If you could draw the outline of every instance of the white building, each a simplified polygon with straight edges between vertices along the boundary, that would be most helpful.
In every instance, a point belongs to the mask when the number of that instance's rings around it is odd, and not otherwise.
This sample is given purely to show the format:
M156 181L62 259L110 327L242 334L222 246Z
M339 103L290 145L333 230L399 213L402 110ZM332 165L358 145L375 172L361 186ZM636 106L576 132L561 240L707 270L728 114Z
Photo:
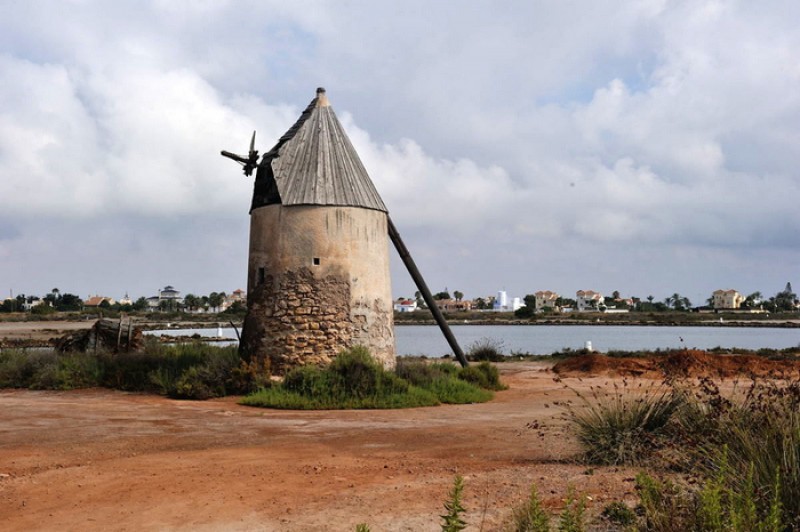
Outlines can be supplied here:
M493 310L500 312L510 312L515 311L525 305L519 297L512 298L509 304L509 299L506 291L502 290L498 292L493 304Z
M576 292L576 306L578 311L580 312L588 310L599 310L601 306L604 306L604 298L601 293L590 290L580 290Z
M556 305L556 302L560 296L556 293L548 290L546 291L538 291L534 294L535 298L535 311L541 311L546 308L555 309Z
M493 309L497 311L509 311L508 303L508 299L506 291L502 290L498 292L494 302Z
M724 290L720 289L713 292L713 307L716 309L738 309L746 298L737 291L732 289Z
M395 312L412 312L417 310L418 306L415 300L406 299L396 301L393 307Z
M173 286L168 285L163 289L159 290L157 296L148 297L148 306L152 309L159 309L164 301L169 310L177 310L178 306L183 304L184 300L180 295L180 291L176 290Z

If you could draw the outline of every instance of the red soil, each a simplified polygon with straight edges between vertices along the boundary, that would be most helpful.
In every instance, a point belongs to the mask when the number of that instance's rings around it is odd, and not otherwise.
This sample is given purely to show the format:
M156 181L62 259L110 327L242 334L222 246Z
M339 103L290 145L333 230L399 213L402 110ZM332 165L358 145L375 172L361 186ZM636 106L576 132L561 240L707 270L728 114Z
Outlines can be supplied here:
M654 356L642 358L629 357L621 358L592 354L575 356L559 362L553 367L553 371L561 376L605 375L677 378L711 377L728 378L740 376L771 377L797 377L800 373L800 361L790 360L772 360L765 357L750 355L729 355L713 354L698 350L683 350L663 356Z
M232 398L200 402L171 400L161 397L104 390L87 390L70 392L0 391L0 528L6 530L182 530L351 531L362 521L379 531L438 530L444 502L457 472L467 478L464 499L470 530L502 530L512 507L526 497L534 482L547 507L556 513L564 504L569 485L590 497L588 511L595 516L611 501L634 502L634 469L583 466L569 461L577 450L563 423L564 404L578 393L612 385L629 376L697 375L708 373L727 376L787 369L798 372L798 364L751 357L714 355L690 351L666 357L639 359L591 355L574 357L555 366L562 384L546 363L499 363L502 379L511 387L489 403L386 411L279 411L242 407Z

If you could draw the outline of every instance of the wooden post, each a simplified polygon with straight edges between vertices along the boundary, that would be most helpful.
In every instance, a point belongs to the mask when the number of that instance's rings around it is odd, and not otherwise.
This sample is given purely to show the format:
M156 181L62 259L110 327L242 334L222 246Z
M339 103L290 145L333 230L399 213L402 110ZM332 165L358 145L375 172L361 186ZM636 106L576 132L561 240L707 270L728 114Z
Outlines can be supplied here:
M466 367L468 363L465 356L445 319L432 296L423 278L401 238L390 217L387 214L388 228L389 235L403 261L416 285L421 293L423 298L449 345L462 367Z
M133 327L132 322L132 318L129 317L128 332L127 337L126 348L129 352L131 348L132 337Z
M122 334L122 324L123 318L124 317L120 316L117 336L116 343L116 352L119 352Z

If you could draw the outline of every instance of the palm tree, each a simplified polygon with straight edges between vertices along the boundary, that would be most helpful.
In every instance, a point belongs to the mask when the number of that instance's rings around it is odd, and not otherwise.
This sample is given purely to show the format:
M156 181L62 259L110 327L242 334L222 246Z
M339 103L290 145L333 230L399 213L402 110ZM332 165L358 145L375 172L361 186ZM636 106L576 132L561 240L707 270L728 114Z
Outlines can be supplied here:
M763 303L763 296L760 291L756 291L747 296L743 302L743 306L747 308L752 308L762 303Z
M685 310L691 307L691 303L689 299L675 292L672 296L665 298L664 302L667 306L671 307L675 310Z
M211 292L208 297L208 302L209 306L213 308L213 312L219 312L221 306L226 296L225 292L216 293L218 292Z
M199 303L199 298L191 293L184 296L184 304L186 309L191 312L197 308Z

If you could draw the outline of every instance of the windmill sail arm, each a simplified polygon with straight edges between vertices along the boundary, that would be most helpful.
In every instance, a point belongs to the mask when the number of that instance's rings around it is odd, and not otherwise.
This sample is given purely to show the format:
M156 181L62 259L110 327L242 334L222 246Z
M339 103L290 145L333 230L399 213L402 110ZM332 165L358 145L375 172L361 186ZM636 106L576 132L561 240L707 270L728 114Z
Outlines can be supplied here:
M229 158L233 160L242 164L246 164L249 162L247 158L238 155L224 150L222 150L221 153L222 156Z

